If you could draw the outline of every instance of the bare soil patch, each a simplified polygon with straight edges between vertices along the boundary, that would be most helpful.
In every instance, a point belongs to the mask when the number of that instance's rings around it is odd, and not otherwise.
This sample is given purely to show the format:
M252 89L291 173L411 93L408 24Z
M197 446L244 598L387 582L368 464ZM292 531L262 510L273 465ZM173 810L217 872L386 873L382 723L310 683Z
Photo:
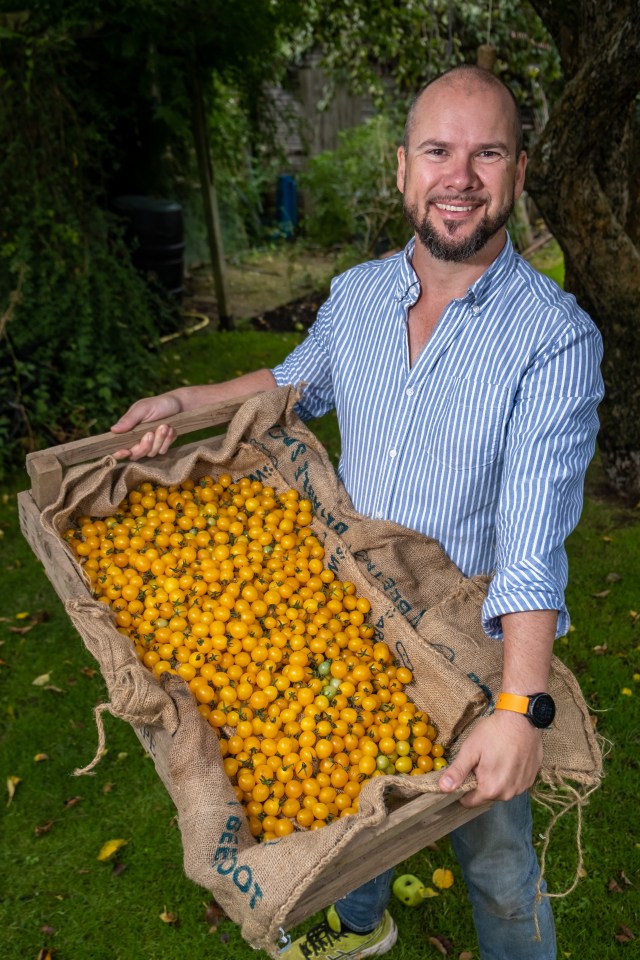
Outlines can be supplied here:
M264 251L255 251L227 265L228 305L236 326L250 325L259 330L282 332L303 331L312 323L317 311L327 294L330 279L339 269L337 254L311 251L292 244ZM185 281L183 308L185 312L207 317L213 325L217 325L219 318L217 299L210 268L205 264L196 264L189 267Z

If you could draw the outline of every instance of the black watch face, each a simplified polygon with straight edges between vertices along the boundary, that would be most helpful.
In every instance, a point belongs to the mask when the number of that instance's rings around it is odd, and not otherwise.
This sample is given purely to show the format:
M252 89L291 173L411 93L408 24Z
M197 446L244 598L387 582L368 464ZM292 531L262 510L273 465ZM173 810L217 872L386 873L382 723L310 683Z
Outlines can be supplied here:
M552 722L555 716L555 704L551 696L547 694L541 694L532 699L530 706L530 712L531 718L536 727L547 728Z

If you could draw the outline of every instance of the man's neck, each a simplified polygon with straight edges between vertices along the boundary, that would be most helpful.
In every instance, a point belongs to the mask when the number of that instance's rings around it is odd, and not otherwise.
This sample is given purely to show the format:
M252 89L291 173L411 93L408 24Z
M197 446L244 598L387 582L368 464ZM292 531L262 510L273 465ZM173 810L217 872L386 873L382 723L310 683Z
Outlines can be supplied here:
M449 301L464 296L471 285L476 282L501 253L506 239L506 231L502 231L471 259L461 262L444 261L434 257L417 237L412 258L412 265L420 281L423 292L428 291L440 300L445 299Z

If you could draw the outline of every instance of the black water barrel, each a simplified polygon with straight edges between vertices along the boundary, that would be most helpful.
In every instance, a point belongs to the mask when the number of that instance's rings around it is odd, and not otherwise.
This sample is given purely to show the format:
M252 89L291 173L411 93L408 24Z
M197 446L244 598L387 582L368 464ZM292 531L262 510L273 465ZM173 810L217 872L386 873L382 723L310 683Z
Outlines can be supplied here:
M137 269L151 282L158 285L173 299L180 301L183 293L184 273L184 227L182 207L179 203L165 199L142 196L118 196L113 202L114 211L125 220L127 225L126 236L132 251L132 260Z

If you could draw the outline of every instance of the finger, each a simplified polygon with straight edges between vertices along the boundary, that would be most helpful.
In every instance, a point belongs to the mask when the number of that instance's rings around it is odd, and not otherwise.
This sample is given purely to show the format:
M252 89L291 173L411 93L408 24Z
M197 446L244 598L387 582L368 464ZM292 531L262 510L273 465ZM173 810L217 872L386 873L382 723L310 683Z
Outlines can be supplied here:
M111 432L118 433L122 432L126 432L129 428L127 420L123 417L109 428Z
M471 808L482 805L492 799L482 794L480 790L476 789L470 791L462 796L459 801L462 806L469 808Z
M166 433L165 438L160 448L159 453L162 455L166 454L168 450L172 444L176 436L175 432L172 428L166 427Z
M117 433L125 432L133 428L133 427L144 419L143 415L134 412L134 407L132 407L119 418L119 420L110 427L110 431Z
M153 431L149 431L134 445L129 449L129 459L136 461L148 456L149 456L153 446L155 436Z
M439 789L443 792L452 792L460 787L469 773L474 769L479 758L475 754L469 753L465 755L461 753L444 771L439 780Z
M148 456L152 457L166 453L173 439L173 431L166 424L162 424L155 430L150 450Z
M136 445L131 448L131 459L138 460L145 457L149 458L153 458L160 454L166 453L175 436L175 431L167 425L163 424L154 431L150 431L141 438Z

